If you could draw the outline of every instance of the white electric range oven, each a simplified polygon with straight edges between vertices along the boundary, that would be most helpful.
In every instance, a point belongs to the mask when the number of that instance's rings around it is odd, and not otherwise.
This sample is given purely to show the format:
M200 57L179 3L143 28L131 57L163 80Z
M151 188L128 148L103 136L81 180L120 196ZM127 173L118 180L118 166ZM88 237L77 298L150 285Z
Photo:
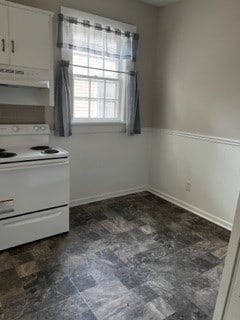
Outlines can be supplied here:
M48 125L44 124L42 125L0 125L0 250L2 250L69 231L69 156L68 152L58 147L49 147L50 130Z

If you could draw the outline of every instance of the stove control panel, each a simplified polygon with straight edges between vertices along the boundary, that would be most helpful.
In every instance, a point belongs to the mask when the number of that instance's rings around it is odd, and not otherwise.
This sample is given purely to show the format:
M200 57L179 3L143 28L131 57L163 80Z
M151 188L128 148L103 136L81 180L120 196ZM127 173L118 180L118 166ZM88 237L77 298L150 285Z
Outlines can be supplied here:
M50 134L50 130L49 125L45 124L23 125L22 124L18 125L17 124L15 125L0 125L0 136L8 135L6 136L13 135L32 135L36 134L38 135L43 134L45 135Z

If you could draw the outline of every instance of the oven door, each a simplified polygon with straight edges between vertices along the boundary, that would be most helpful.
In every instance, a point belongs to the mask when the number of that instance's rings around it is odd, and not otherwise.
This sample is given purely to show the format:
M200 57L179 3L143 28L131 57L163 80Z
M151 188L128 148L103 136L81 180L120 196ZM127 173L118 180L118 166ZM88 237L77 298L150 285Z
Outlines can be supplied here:
M32 214L26 214L22 216L17 216L12 218L0 220L0 251L13 247L41 239L69 231L69 209L67 205L63 207L42 211Z
M0 220L6 218L53 208L55 208L69 204L69 160L65 158L63 159L57 159L38 161L23 162L0 165Z

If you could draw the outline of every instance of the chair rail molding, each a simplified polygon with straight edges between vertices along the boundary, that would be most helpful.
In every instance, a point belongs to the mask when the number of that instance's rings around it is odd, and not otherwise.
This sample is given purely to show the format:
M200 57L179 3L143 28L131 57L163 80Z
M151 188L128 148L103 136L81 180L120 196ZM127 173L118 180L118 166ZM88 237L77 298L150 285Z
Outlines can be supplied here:
M166 129L157 128L153 128L152 130L153 134L154 132L156 133L158 132L163 134L179 136L188 138L193 139L207 141L214 143L218 143L225 144L229 145L240 146L240 140L232 139L221 137L212 136L194 133L182 131Z

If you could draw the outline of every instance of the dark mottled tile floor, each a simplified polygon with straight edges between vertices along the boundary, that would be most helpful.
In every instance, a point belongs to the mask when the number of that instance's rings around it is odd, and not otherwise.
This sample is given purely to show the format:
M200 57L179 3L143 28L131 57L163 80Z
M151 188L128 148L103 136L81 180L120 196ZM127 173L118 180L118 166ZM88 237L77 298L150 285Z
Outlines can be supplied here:
M217 295L229 238L228 232L192 214L145 192L73 208L71 212L71 229L70 233L23 246L0 253L0 319L42 320L46 319L71 320L115 320L134 319L153 320L157 319L176 320L211 320Z

